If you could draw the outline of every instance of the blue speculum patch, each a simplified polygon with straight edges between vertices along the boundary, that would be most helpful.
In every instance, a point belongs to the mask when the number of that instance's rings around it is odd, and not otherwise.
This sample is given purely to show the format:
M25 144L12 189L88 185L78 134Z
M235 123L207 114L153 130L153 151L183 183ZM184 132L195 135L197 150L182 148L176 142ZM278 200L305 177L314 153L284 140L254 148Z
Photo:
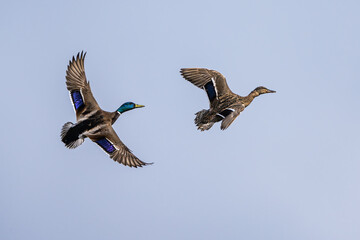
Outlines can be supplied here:
M227 117L230 113L234 112L233 111L229 109L226 109L220 113L222 116Z
M111 153L115 151L116 150L115 148L110 141L109 142L106 138L102 138L104 139L101 139L95 142L101 147L101 148L108 153Z
M205 87L205 91L207 92L208 97L210 101L214 100L216 97L216 92L212 81L208 82L204 87Z
M84 104L81 93L79 92L81 91L73 91L72 90L71 95L73 102L74 105L76 110L82 106L84 105Z

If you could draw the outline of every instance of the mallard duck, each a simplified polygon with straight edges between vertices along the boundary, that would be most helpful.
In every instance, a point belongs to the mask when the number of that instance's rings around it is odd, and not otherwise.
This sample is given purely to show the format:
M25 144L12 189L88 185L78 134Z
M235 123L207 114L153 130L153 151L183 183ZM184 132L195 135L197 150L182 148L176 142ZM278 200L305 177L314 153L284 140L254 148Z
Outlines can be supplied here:
M196 113L195 123L199 130L203 131L211 128L214 123L221 121L221 130L227 129L240 113L252 102L254 98L262 94L269 93L273 93L277 92L261 86L256 88L246 97L239 96L231 91L227 84L226 79L222 74L214 70L210 70L205 68L182 68L180 71L181 75L188 81L200 88L206 91L208 97L210 102L210 109L208 110L204 109Z
M132 102L127 102L121 105L116 111L112 112L103 111L99 106L94 97L91 90L90 85L85 76L84 61L86 54L82 52L77 54L76 58L73 57L67 68L66 75L66 83L75 112L77 121L76 123L68 122L63 125L61 132L61 139L67 148L75 148L82 144L87 137L89 138L104 150L113 160L130 167L141 167L149 164L138 159L124 143L119 138L112 126L119 117L122 114L127 111L144 107L144 105L136 104Z

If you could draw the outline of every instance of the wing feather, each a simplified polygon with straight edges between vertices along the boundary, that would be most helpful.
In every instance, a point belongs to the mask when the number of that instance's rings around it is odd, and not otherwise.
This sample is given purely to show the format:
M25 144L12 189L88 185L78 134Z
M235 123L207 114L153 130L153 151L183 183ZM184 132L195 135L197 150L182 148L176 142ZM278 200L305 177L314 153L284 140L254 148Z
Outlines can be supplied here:
M215 83L215 87L218 95L220 96L229 93L231 93L231 91L227 84L226 79L222 74L214 70L210 70L205 68L182 68L180 71L181 75L188 81L192 83L198 87L203 89L205 85L213 79Z
M242 103L242 105L231 106L233 107L226 109L223 111L221 112L225 115L226 113L227 115L222 121L221 126L221 130L224 130L228 128L232 123L240 114L245 108L245 107ZM228 112L231 111L230 113Z
M88 136L92 141L97 143L113 160L118 162L126 166L133 167L138 168L136 167L141 167L143 166L153 164L151 163L146 163L137 158L125 144L121 141L116 133L113 128L109 125L105 127L105 128L101 130L101 134L94 135L90 135ZM101 139L105 139L114 147L115 151L114 149L110 147L111 151L106 151L103 146L99 145L98 141L105 141Z
M67 88L72 96L72 92L80 92L81 98L82 103L83 103L81 107L76 107L74 100L73 104L76 113L77 119L83 117L82 112L90 112L94 110L100 109L92 93L89 82L87 81L85 72L84 63L86 53L81 52L77 54L76 59L73 55L71 62L70 60L67 68L66 75L66 82Z

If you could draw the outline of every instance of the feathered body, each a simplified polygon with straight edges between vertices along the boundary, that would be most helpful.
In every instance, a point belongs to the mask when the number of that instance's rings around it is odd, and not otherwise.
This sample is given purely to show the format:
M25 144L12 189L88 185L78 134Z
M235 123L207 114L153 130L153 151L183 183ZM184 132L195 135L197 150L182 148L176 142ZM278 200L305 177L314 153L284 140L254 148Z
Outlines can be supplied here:
M74 56L69 63L66 73L66 84L69 91L71 100L73 104L76 115L77 122L75 124L70 122L65 123L61 131L61 138L67 148L76 148L84 142L85 138L89 138L98 145L115 161L131 167L141 167L148 164L138 159L130 150L127 146L122 143L112 126L122 113L136 108L145 107L142 105L135 104L131 102L127 102L122 105L114 112L108 112L101 109L93 96L90 85L85 76L84 61L86 53L80 52L75 59Z
M77 120L76 125L68 121L64 126L61 135L63 141L68 148L75 148L83 142L85 138L91 135L95 135L101 132L103 127L110 126L116 121L120 114L114 112L112 113L99 110L95 110L89 113L86 117Z
M203 90L207 93L210 103L210 109L204 109L196 113L195 123L199 130L203 131L209 129L217 122L222 121L221 128L223 130L227 129L236 118L253 100L253 99L261 94L276 92L263 87L258 87L251 92L248 96L242 97L232 92L228 86L225 78L222 74L216 71L203 68L184 68L180 70L182 76L187 80Z

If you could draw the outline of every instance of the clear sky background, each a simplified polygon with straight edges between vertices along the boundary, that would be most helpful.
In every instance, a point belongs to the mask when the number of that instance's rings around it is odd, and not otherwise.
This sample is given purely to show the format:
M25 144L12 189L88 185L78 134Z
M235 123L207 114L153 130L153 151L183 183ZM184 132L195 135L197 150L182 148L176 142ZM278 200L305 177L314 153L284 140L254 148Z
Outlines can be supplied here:
M252 1L42 1L3 1L0 11L1 116L0 121L0 239L127 239L244 239L305 240L360 239L360 124L359 98L360 80L360 1ZM113 125L121 139L141 160L156 164L139 169L132 169L114 162L97 146L87 139L78 149L70 150L65 148L59 137L62 124L76 120L65 84L65 72L69 59L82 50L88 51L84 67L95 97L103 110L114 111L125 101L134 101L147 107L127 112ZM224 74L232 91L244 96L260 84L278 92L257 97L226 131L221 131L218 123L208 132L197 131L193 121L195 112L208 107L206 93L184 80L179 73L181 67L204 67L217 70Z

